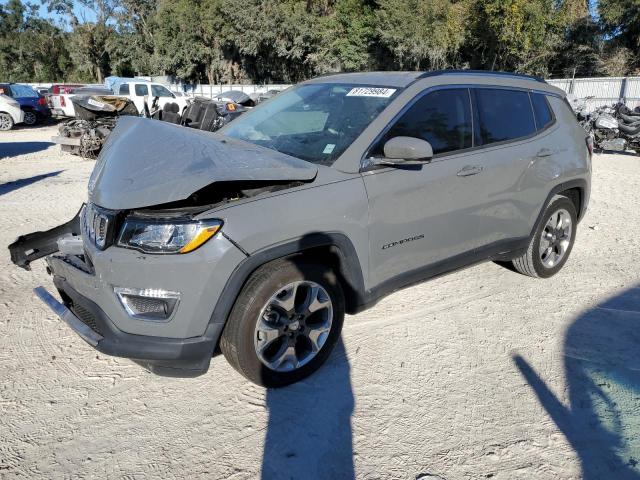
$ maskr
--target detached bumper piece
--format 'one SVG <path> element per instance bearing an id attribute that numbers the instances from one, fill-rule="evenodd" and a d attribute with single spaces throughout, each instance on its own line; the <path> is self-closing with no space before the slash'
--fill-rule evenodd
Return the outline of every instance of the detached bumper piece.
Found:
<path id="1" fill-rule="evenodd" d="M 35 288 L 36 294 L 77 334 L 85 341 L 104 354 L 131 359 L 155 374 L 174 377 L 195 377 L 207 372 L 213 353 L 224 324 L 210 323 L 204 335 L 197 337 L 181 339 L 129 334 L 118 329 L 99 306 L 73 289 L 64 278 L 54 275 L 54 282 L 64 303 L 60 303 L 42 287 Z"/>
<path id="2" fill-rule="evenodd" d="M 55 313 L 77 334 L 88 343 L 96 348 L 98 344 L 104 337 L 95 331 L 88 325 L 84 323 L 77 317 L 64 305 L 56 300 L 44 287 L 41 286 L 34 289 L 35 294 Z"/>

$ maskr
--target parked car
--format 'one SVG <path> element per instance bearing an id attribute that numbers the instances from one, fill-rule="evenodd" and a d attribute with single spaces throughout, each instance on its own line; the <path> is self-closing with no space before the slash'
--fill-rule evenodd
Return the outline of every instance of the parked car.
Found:
<path id="1" fill-rule="evenodd" d="M 0 93 L 0 131 L 6 131 L 10 130 L 17 124 L 24 122 L 24 112 L 17 101 L 6 95 Z"/>
<path id="2" fill-rule="evenodd" d="M 52 230 L 20 237 L 10 248 L 12 261 L 23 268 L 44 255 L 62 304 L 40 286 L 35 292 L 82 338 L 105 354 L 132 358 L 159 374 L 194 377 L 207 371 L 212 356 L 219 348 L 234 368 L 251 381 L 271 388 L 289 384 L 310 375 L 327 359 L 341 332 L 345 313 L 358 313 L 400 288 L 485 260 L 508 262 L 521 274 L 543 278 L 556 274 L 567 262 L 590 197 L 591 159 L 590 142 L 567 103 L 564 92 L 537 78 L 511 74 L 448 71 L 338 74 L 303 82 L 239 117 L 215 134 L 135 117 L 121 117 L 100 156 L 88 183 L 88 202 L 73 220 Z"/>
<path id="3" fill-rule="evenodd" d="M 256 102 L 247 94 L 241 91 L 237 90 L 230 90 L 221 93 L 216 97 L 216 101 L 221 102 L 231 102 L 236 103 L 245 107 L 251 107 L 255 106 Z"/>
<path id="4" fill-rule="evenodd" d="M 281 90 L 274 89 L 270 89 L 272 90 L 267 90 L 266 92 L 262 92 L 257 95 L 256 103 L 260 103 L 270 99 L 274 97 L 281 92 L 279 91 Z"/>
<path id="5" fill-rule="evenodd" d="M 75 113 L 73 104 L 71 101 L 71 97 L 75 94 L 75 90 L 84 86 L 81 84 L 55 84 L 50 87 L 50 92 L 48 98 L 48 103 L 54 116 L 65 117 L 74 117 Z"/>
<path id="6" fill-rule="evenodd" d="M 24 123 L 27 125 L 34 125 L 39 121 L 43 121 L 51 117 L 51 111 L 44 96 L 40 94 L 30 86 L 21 84 L 11 83 L 0 84 L 0 94 L 4 94 L 14 99 L 20 104 L 21 108 L 24 112 Z"/>

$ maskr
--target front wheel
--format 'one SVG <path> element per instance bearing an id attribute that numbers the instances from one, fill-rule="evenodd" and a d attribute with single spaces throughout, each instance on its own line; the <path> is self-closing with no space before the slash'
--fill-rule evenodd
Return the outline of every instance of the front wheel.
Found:
<path id="1" fill-rule="evenodd" d="M 572 201 L 566 197 L 557 196 L 552 201 L 543 214 L 542 220 L 531 238 L 527 251 L 521 256 L 512 261 L 513 267 L 522 274 L 534 277 L 547 278 L 557 273 L 565 264 L 571 252 L 575 240 L 577 224 L 577 216 L 575 207 Z"/>
<path id="2" fill-rule="evenodd" d="M 336 276 L 331 270 L 323 266 L 291 260 L 281 260 L 264 265 L 252 274 L 237 299 L 221 337 L 220 346 L 225 357 L 233 367 L 252 382 L 267 387 L 281 387 L 303 379 L 317 370 L 325 361 L 339 338 L 344 318 L 344 295 Z"/>

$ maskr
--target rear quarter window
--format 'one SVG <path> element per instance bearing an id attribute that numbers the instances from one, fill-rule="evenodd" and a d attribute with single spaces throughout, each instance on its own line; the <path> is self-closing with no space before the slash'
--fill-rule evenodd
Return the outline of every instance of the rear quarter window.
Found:
<path id="1" fill-rule="evenodd" d="M 538 93 L 531 93 L 531 99 L 534 111 L 537 129 L 539 131 L 544 130 L 554 122 L 554 118 L 545 95 Z"/>
<path id="2" fill-rule="evenodd" d="M 119 88 L 119 94 L 122 95 L 129 95 L 130 93 L 130 89 L 128 84 L 121 84 Z"/>
<path id="3" fill-rule="evenodd" d="M 528 92 L 514 90 L 477 88 L 475 92 L 477 116 L 479 127 L 476 131 L 476 141 L 478 145 L 485 145 L 522 138 L 536 133 L 536 126 L 533 112 Z"/>

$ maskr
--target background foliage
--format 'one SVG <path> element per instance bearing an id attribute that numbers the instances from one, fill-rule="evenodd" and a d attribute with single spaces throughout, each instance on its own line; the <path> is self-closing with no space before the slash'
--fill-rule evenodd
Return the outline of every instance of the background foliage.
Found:
<path id="1" fill-rule="evenodd" d="M 48 15 L 39 15 L 40 6 L 18 0 L 7 0 L 0 4 L 0 81 L 67 81 L 102 82 L 106 75 L 173 75 L 185 81 L 206 83 L 271 82 L 293 82 L 327 72 L 365 70 L 470 68 L 513 71 L 553 77 L 632 74 L 640 71 L 640 0 L 600 0 L 590 10 L 588 0 L 42 0 Z"/>

